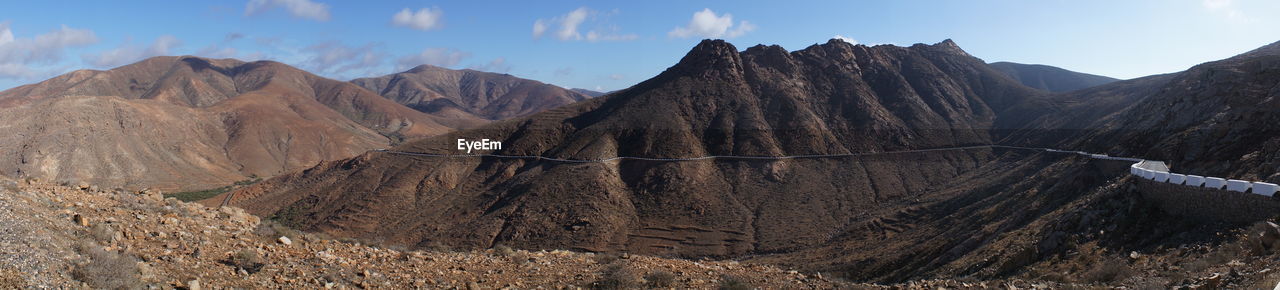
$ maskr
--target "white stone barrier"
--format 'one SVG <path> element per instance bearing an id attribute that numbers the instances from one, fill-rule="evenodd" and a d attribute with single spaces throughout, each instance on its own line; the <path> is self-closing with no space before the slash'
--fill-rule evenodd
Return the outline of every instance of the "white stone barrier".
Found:
<path id="1" fill-rule="evenodd" d="M 1251 188 L 1252 184 L 1251 182 L 1242 180 L 1236 180 L 1232 179 L 1227 181 L 1227 190 L 1231 191 L 1242 192 L 1247 192 Z"/>
<path id="2" fill-rule="evenodd" d="M 1278 191 L 1280 191 L 1280 186 L 1271 183 L 1259 182 L 1253 182 L 1252 189 L 1253 193 L 1261 195 L 1270 197 L 1274 195 Z"/>
<path id="3" fill-rule="evenodd" d="M 1161 182 L 1167 182 L 1170 176 L 1169 172 L 1158 171 L 1154 173 L 1154 181 Z"/>
<path id="4" fill-rule="evenodd" d="M 1210 188 L 1218 189 L 1222 189 L 1227 185 L 1227 180 L 1222 178 L 1212 177 L 1205 177 L 1205 187 Z"/>
<path id="5" fill-rule="evenodd" d="M 1185 185 L 1190 186 L 1197 187 L 1201 187 L 1205 182 L 1205 178 L 1202 176 L 1191 175 L 1187 175 Z"/>
<path id="6" fill-rule="evenodd" d="M 1280 185 L 1262 182 L 1252 182 L 1241 180 L 1230 180 L 1222 178 L 1180 174 L 1164 171 L 1159 171 L 1146 168 L 1149 162 L 1154 162 L 1152 166 L 1163 169 L 1165 168 L 1162 162 L 1145 160 L 1136 158 L 1114 157 L 1103 154 L 1094 154 L 1081 151 L 1071 151 L 1051 149 L 1044 149 L 1045 151 L 1052 152 L 1074 153 L 1095 159 L 1110 160 L 1123 160 L 1136 162 L 1130 166 L 1130 174 L 1142 178 L 1159 182 L 1196 187 L 1202 187 L 1249 193 L 1249 192 L 1270 197 L 1280 191 Z"/>

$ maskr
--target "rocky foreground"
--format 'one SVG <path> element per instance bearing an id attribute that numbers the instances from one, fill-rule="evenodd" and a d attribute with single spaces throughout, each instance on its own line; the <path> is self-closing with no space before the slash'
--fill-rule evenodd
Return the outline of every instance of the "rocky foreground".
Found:
<path id="1" fill-rule="evenodd" d="M 597 254 L 566 251 L 529 251 L 500 247 L 493 249 L 461 252 L 444 249 L 413 251 L 380 247 L 357 241 L 339 241 L 320 235 L 295 231 L 232 207 L 214 208 L 164 197 L 157 191 L 131 192 L 99 189 L 93 186 L 62 186 L 31 180 L 17 182 L 0 178 L 0 247 L 0 289 L 28 288 L 163 289 L 284 288 L 368 288 L 521 289 L 635 288 L 804 289 L 937 289 L 1006 288 L 1021 289 L 1122 287 L 1127 284 L 1077 284 L 1013 279 L 984 281 L 922 280 L 892 285 L 850 283 L 816 273 L 802 273 L 768 265 L 727 261 L 700 261 L 632 255 Z M 1246 265 L 1234 260 L 1212 277 L 1189 279 L 1182 284 L 1187 288 L 1255 286 L 1272 282 L 1252 281 L 1249 276 L 1270 276 L 1270 264 L 1253 259 Z"/>
<path id="2" fill-rule="evenodd" d="M 850 285 L 812 275 L 768 266 L 725 261 L 695 261 L 649 257 L 554 251 L 523 251 L 503 247 L 481 251 L 457 252 L 445 250 L 409 251 L 381 248 L 296 232 L 231 207 L 217 209 L 167 198 L 154 191 L 132 192 L 98 190 L 94 187 L 69 187 L 30 181 L 19 182 L 0 180 L 0 224 L 6 225 L 0 232 L 0 288 L 168 288 L 456 288 L 460 289 L 626 287 L 715 288 L 719 287 L 806 288 L 837 288 Z"/>

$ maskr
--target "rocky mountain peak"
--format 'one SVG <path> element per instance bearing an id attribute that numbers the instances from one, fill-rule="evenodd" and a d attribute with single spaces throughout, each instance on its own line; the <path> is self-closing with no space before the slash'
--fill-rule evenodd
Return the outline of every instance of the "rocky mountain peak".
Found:
<path id="1" fill-rule="evenodd" d="M 737 48 L 733 45 L 721 39 L 705 39 L 688 52 L 673 68 L 684 71 L 697 70 L 719 70 L 742 71 L 741 59 Z"/>

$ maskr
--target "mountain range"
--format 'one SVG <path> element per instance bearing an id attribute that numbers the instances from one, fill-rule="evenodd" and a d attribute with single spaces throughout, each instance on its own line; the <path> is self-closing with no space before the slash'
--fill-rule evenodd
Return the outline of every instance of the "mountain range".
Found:
<path id="1" fill-rule="evenodd" d="M 1280 182 L 1280 135 L 1264 125 L 1279 122 L 1280 43 L 1176 73 L 1118 80 L 1045 66 L 986 62 L 967 53 L 952 41 L 906 46 L 853 44 L 834 40 L 792 51 L 777 46 L 756 45 L 742 50 L 722 40 L 704 40 L 664 72 L 631 87 L 606 94 L 560 87 L 504 74 L 421 66 L 399 73 L 344 82 L 325 78 L 277 62 L 161 56 L 105 71 L 81 70 L 0 93 L 0 174 L 119 187 L 183 190 L 212 188 L 255 177 L 275 177 L 202 202 L 212 205 L 223 201 L 305 231 L 408 247 L 566 249 L 695 258 L 728 258 L 838 274 L 857 281 L 894 282 L 943 277 L 999 278 L 1014 274 L 1039 279 L 1053 275 L 1093 275 L 1078 268 L 1129 250 L 1155 252 L 1171 241 L 1223 242 L 1220 232 L 1240 225 L 1203 221 L 1159 211 L 1137 197 L 1130 180 L 1117 177 L 1123 166 L 1065 155 L 972 145 L 997 144 L 1077 150 L 1166 161 L 1177 172 Z M 498 140 L 503 146 L 491 154 L 544 158 L 433 157 L 422 154 L 459 155 L 458 140 Z M 802 156 L 843 155 L 830 158 L 750 159 L 700 159 L 706 156 Z M 620 156 L 677 159 L 682 161 L 612 159 Z M 1186 254 L 1168 252 L 1159 259 L 1185 259 Z M 895 151 L 964 148 L 902 154 Z"/>
<path id="2" fill-rule="evenodd" d="M 385 97 L 355 84 L 325 78 L 273 61 L 250 62 L 184 56 L 180 57 L 156 57 L 105 71 L 81 70 L 0 92 L 0 169 L 4 175 L 96 184 L 101 186 L 185 190 L 212 188 L 255 177 L 265 177 L 313 166 L 320 162 L 350 157 L 372 149 L 383 148 L 410 138 L 431 136 L 483 124 L 493 119 L 525 114 L 581 99 L 585 96 L 528 80 L 471 71 L 455 71 L 423 67 L 393 76 L 395 89 Z M 396 102 L 410 95 L 428 99 L 443 98 L 466 106 L 433 106 L 419 111 Z M 411 85 L 429 82 L 440 87 L 454 81 L 453 90 L 436 91 Z M 475 92 L 492 93 L 510 90 L 514 92 L 496 97 Z M 424 71 L 435 72 L 435 77 L 415 74 Z M 375 78 L 356 83 L 377 83 Z"/>
<path id="3" fill-rule="evenodd" d="M 1273 176 L 1275 133 L 1245 124 L 1274 121 L 1275 45 L 1178 73 L 1122 81 L 1057 93 L 1031 87 L 1000 69 L 966 53 L 952 41 L 905 47 L 855 45 L 836 40 L 795 51 L 760 44 L 741 51 L 726 42 L 706 39 L 663 73 L 629 88 L 548 111 L 401 144 L 386 152 L 372 152 L 287 174 L 232 193 L 230 203 L 305 230 L 416 247 L 482 248 L 503 245 L 534 249 L 571 249 L 695 257 L 741 258 L 822 271 L 836 271 L 850 279 L 880 281 L 963 276 L 990 277 L 1005 275 L 1066 251 L 1062 240 L 1070 235 L 1075 243 L 1126 243 L 1124 247 L 1150 247 L 1162 240 L 1199 235 L 1185 225 L 1201 223 L 1150 210 L 1125 197 L 1103 165 L 1064 155 L 986 148 L 897 155 L 893 151 L 999 143 L 1083 150 L 1172 161 L 1174 167 L 1237 159 L 1246 161 L 1202 168 L 1232 177 Z M 563 162 L 552 160 L 485 158 L 436 158 L 393 153 L 456 154 L 456 139 L 497 139 L 505 145 L 496 154 L 596 161 L 617 156 L 688 158 L 717 155 L 770 156 L 865 153 L 869 155 L 831 159 Z M 1123 224 L 1136 232 L 1098 234 L 1100 219 L 1079 219 L 1100 214 L 1123 221 L 1135 215 L 1153 217 Z"/>
<path id="4" fill-rule="evenodd" d="M 531 80 L 519 78 L 506 74 L 484 72 L 467 69 L 463 70 L 454 70 L 426 65 L 422 65 L 404 72 L 379 77 L 354 79 L 351 82 L 403 105 L 428 113 L 447 111 L 462 111 L 484 120 L 497 120 L 524 116 L 593 97 L 578 92 Z"/>
<path id="5" fill-rule="evenodd" d="M 256 214 L 277 216 L 302 229 L 421 246 L 436 243 L 467 248 L 507 244 L 533 248 L 569 248 L 694 256 L 727 256 L 790 251 L 818 246 L 842 229 L 861 222 L 867 212 L 941 184 L 996 158 L 988 149 L 926 156 L 907 162 L 895 162 L 899 156 L 850 159 L 723 162 L 660 162 L 630 161 L 580 164 L 502 159 L 432 159 L 375 152 L 286 175 L 237 192 L 232 203 Z M 964 52 L 953 41 L 907 47 L 854 45 L 837 40 L 792 52 L 777 46 L 756 45 L 741 52 L 725 41 L 707 40 L 694 47 L 680 62 L 651 79 L 610 95 L 521 118 L 401 144 L 391 150 L 443 154 L 455 153 L 455 139 L 494 139 L 505 144 L 499 154 L 543 156 L 568 159 L 601 159 L 616 156 L 675 158 L 720 155 L 769 156 L 877 152 L 993 143 L 990 131 L 1001 112 L 1026 99 L 1038 98 L 1042 92 L 1024 86 Z"/>

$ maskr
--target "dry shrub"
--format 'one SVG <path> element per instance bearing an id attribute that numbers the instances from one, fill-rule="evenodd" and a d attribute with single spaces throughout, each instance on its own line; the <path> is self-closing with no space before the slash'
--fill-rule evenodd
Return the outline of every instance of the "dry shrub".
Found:
<path id="1" fill-rule="evenodd" d="M 674 274 L 668 271 L 659 269 L 660 270 L 655 270 L 648 273 L 644 277 L 649 287 L 660 288 L 669 288 L 674 286 L 676 277 Z"/>
<path id="2" fill-rule="evenodd" d="M 1094 283 L 1105 283 L 1124 280 L 1133 275 L 1133 271 L 1126 261 L 1116 259 L 1099 263 L 1098 266 L 1093 268 L 1084 274 L 1082 278 L 1085 282 Z"/>
<path id="3" fill-rule="evenodd" d="M 594 261 L 598 264 L 606 265 L 615 263 L 621 258 L 619 254 L 611 253 L 597 253 L 592 257 Z"/>
<path id="4" fill-rule="evenodd" d="M 498 245 L 493 248 L 494 255 L 495 254 L 499 256 L 506 257 L 508 257 L 513 255 L 517 252 L 516 251 L 510 247 L 505 245 Z"/>
<path id="5" fill-rule="evenodd" d="M 91 226 L 89 230 L 90 236 L 96 241 L 102 243 L 108 243 L 112 241 L 117 237 L 117 233 L 111 226 L 104 223 L 98 223 Z"/>
<path id="6" fill-rule="evenodd" d="M 596 289 L 628 289 L 637 288 L 644 284 L 641 275 L 624 261 L 619 261 L 606 265 L 601 273 L 601 278 L 591 285 Z"/>
<path id="7" fill-rule="evenodd" d="M 105 250 L 95 244 L 89 243 L 81 243 L 78 248 L 79 252 L 90 260 L 85 263 L 77 265 L 71 272 L 72 278 L 85 283 L 96 289 L 140 289 L 143 285 L 140 272 L 137 265 L 137 260 L 133 257 Z"/>
<path id="8" fill-rule="evenodd" d="M 302 241 L 303 233 L 282 224 L 274 220 L 268 219 L 263 221 L 255 228 L 254 233 L 265 238 L 269 242 L 275 241 L 281 237 L 287 237 L 292 240 L 297 241 Z"/>
<path id="9" fill-rule="evenodd" d="M 749 282 L 749 280 L 739 276 L 733 275 L 724 275 L 719 282 L 718 289 L 725 290 L 748 290 L 756 288 Z"/>
<path id="10" fill-rule="evenodd" d="M 230 265 L 244 270 L 249 273 L 255 273 L 267 264 L 266 263 L 265 259 L 260 256 L 256 250 L 252 249 L 241 249 L 234 254 L 226 263 Z"/>

